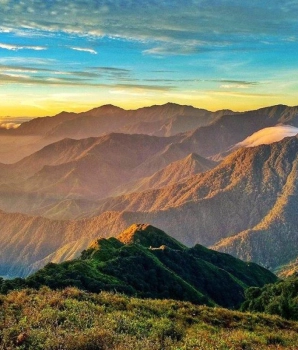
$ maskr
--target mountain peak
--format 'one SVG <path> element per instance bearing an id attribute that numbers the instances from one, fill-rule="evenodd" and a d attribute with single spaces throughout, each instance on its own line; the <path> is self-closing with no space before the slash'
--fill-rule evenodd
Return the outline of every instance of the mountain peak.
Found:
<path id="1" fill-rule="evenodd" d="M 112 104 L 106 104 L 92 109 L 88 112 L 93 112 L 97 111 L 98 112 L 113 113 L 121 111 L 124 111 L 124 109 L 120 107 L 116 106 Z"/>
<path id="2" fill-rule="evenodd" d="M 129 244 L 136 243 L 140 244 L 146 247 L 159 247 L 165 245 L 173 249 L 178 249 L 180 250 L 186 248 L 185 246 L 168 235 L 163 231 L 149 224 L 135 223 L 122 232 L 117 238 L 121 242 L 125 244 Z"/>

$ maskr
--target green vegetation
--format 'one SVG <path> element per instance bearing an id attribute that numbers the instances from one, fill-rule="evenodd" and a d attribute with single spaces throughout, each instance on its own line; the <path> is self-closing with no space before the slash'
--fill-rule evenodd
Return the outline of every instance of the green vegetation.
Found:
<path id="1" fill-rule="evenodd" d="M 74 288 L 67 288 L 61 291 L 54 291 L 44 286 L 39 291 L 28 289 L 14 291 L 0 297 L 0 349 L 16 349 L 48 350 L 61 349 L 67 350 L 98 349 L 136 350 L 187 349 L 212 350 L 217 349 L 228 350 L 248 349 L 252 350 L 271 349 L 297 349 L 298 337 L 298 323 L 284 320 L 276 316 L 269 316 L 237 312 L 219 308 L 210 308 L 189 303 L 170 300 L 144 300 L 113 293 L 104 292 L 97 294 L 88 293 Z"/>
<path id="2" fill-rule="evenodd" d="M 80 258 L 58 264 L 51 263 L 24 280 L 20 278 L 8 281 L 0 280 L 0 292 L 5 293 L 12 289 L 28 287 L 33 288 L 39 288 L 47 286 L 53 289 L 59 289 L 71 286 L 91 292 L 110 291 L 115 291 L 129 295 L 145 298 L 172 299 L 188 301 L 198 304 L 203 304 L 211 306 L 218 305 L 231 308 L 238 308 L 244 300 L 244 289 L 251 286 L 261 287 L 266 283 L 276 282 L 276 276 L 267 270 L 255 264 L 243 262 L 226 254 L 215 252 L 198 245 L 189 249 L 152 225 L 133 225 L 117 238 L 100 239 L 91 245 L 89 249 L 83 251 Z"/>
<path id="3" fill-rule="evenodd" d="M 279 315 L 287 319 L 298 320 L 298 273 L 286 279 L 273 284 L 268 284 L 261 288 L 252 287 L 246 290 L 245 295 L 246 299 L 240 308 L 243 310 L 259 312 L 264 312 L 268 314 L 272 314 Z"/>

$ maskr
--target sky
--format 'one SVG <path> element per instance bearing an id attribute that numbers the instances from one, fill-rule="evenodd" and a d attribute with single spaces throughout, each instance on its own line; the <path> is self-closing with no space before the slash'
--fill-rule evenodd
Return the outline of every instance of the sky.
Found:
<path id="1" fill-rule="evenodd" d="M 2 122 L 31 117 L 53 115 L 63 110 L 79 112 L 105 104 L 112 104 L 128 109 L 170 102 L 195 106 L 211 110 L 230 109 L 237 111 L 248 110 L 276 104 L 298 105 L 297 93 L 298 89 L 298 0 L 271 0 L 266 2 L 258 0 L 74 0 L 0 0 L 0 114 Z"/>

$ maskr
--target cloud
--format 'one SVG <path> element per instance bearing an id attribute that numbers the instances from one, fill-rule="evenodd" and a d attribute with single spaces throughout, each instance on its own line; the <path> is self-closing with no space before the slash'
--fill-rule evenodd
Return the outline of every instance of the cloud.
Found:
<path id="1" fill-rule="evenodd" d="M 18 128 L 21 124 L 16 123 L 12 122 L 1 122 L 0 120 L 0 129 L 14 129 Z"/>
<path id="2" fill-rule="evenodd" d="M 35 68 L 24 66 L 5 65 L 0 64 L 0 72 L 20 72 L 29 73 L 46 72 L 50 72 L 53 70 L 45 68 L 41 68 L 35 67 Z"/>
<path id="3" fill-rule="evenodd" d="M 1 43 L 0 44 L 0 48 L 3 49 L 14 51 L 23 50 L 31 50 L 38 51 L 47 50 L 47 48 L 43 46 L 32 46 L 16 45 Z"/>
<path id="4" fill-rule="evenodd" d="M 73 86 L 87 87 L 102 88 L 109 88 L 107 89 L 115 88 L 140 90 L 153 91 L 170 91 L 175 87 L 171 87 L 162 85 L 130 84 L 123 84 L 115 82 L 110 84 L 106 83 L 99 83 L 95 81 L 91 80 L 76 78 L 71 76 L 69 77 L 59 77 L 61 78 L 53 77 L 46 77 L 48 78 L 40 77 L 34 77 L 26 75 L 16 74 L 0 74 L 0 84 L 13 84 L 40 85 Z"/>
<path id="5" fill-rule="evenodd" d="M 99 66 L 95 67 L 90 67 L 91 69 L 96 70 L 101 72 L 118 73 L 128 73 L 132 71 L 130 69 L 126 69 L 115 67 Z"/>
<path id="6" fill-rule="evenodd" d="M 173 89 L 173 87 L 158 85 L 154 85 L 136 84 L 115 84 L 114 87 L 124 88 L 129 89 L 148 90 L 161 91 L 168 91 Z"/>
<path id="7" fill-rule="evenodd" d="M 150 55 L 158 57 L 166 56 L 171 55 L 189 55 L 206 52 L 213 50 L 216 47 L 212 48 L 208 43 L 195 40 L 185 40 L 182 46 L 180 41 L 173 42 L 159 42 L 159 46 L 156 46 L 149 49 L 143 50 L 143 55 Z"/>
<path id="8" fill-rule="evenodd" d="M 298 134 L 298 128 L 288 125 L 277 125 L 277 126 L 265 128 L 261 130 L 260 130 L 248 137 L 243 141 L 237 144 L 236 147 L 254 147 L 263 144 L 271 144 L 271 143 L 279 141 L 286 137 L 289 137 L 294 136 Z"/>
<path id="9" fill-rule="evenodd" d="M 70 47 L 70 49 L 77 51 L 85 52 L 93 54 L 97 54 L 97 51 L 94 50 L 89 48 L 75 47 Z"/>
<path id="10" fill-rule="evenodd" d="M 215 82 L 230 84 L 233 85 L 252 86 L 259 85 L 260 83 L 255 81 L 251 81 L 237 80 L 227 80 L 221 79 L 223 80 L 209 80 Z"/>
<path id="11" fill-rule="evenodd" d="M 220 88 L 229 89 L 246 89 L 250 86 L 246 84 L 224 84 L 220 86 Z"/>
<path id="12" fill-rule="evenodd" d="M 230 91 L 209 91 L 210 95 L 214 95 L 231 97 L 250 98 L 254 99 L 256 98 L 273 97 L 277 96 L 275 94 L 267 93 L 249 93 Z"/>
<path id="13" fill-rule="evenodd" d="M 21 31 L 28 34 L 38 32 L 43 35 L 61 31 L 75 35 L 87 35 L 101 37 L 123 38 L 130 41 L 136 40 L 150 45 L 144 50 L 145 54 L 160 56 L 173 53 L 188 54 L 202 52 L 215 46 L 219 48 L 243 49 L 242 44 L 244 40 L 247 48 L 255 48 L 255 43 L 274 42 L 295 36 L 297 32 L 297 19 L 298 5 L 297 1 L 287 0 L 282 1 L 274 0 L 263 4 L 258 0 L 245 1 L 233 0 L 184 0 L 158 0 L 146 1 L 132 0 L 128 1 L 120 0 L 111 1 L 107 0 L 96 1 L 74 0 L 68 2 L 64 0 L 44 1 L 28 0 L 24 1 L 10 0 L 1 0 L 0 27 L 7 31 Z"/>

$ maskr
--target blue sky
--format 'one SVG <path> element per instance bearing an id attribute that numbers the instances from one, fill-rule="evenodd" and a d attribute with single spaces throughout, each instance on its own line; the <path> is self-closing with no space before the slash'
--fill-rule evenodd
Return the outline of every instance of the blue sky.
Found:
<path id="1" fill-rule="evenodd" d="M 0 94 L 1 116 L 24 117 L 52 115 L 62 110 L 80 111 L 111 102 L 126 109 L 165 103 L 169 101 L 215 110 L 225 108 L 245 110 L 276 104 L 298 105 L 297 93 L 298 87 L 298 45 L 297 41 L 298 23 L 296 16 L 298 12 L 298 1 L 289 0 L 264 2 L 253 0 L 218 0 L 154 1 L 118 0 L 114 1 L 78 0 L 68 1 L 56 0 L 0 0 Z"/>

